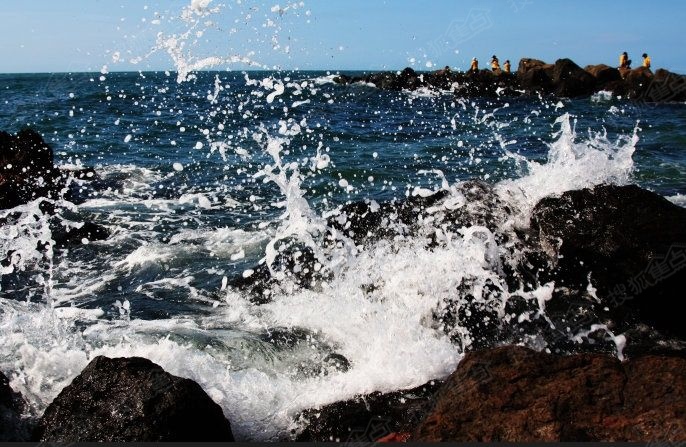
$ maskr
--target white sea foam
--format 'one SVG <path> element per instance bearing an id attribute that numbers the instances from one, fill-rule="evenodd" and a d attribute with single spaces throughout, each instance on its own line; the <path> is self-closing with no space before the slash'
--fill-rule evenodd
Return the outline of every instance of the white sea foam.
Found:
<path id="1" fill-rule="evenodd" d="M 544 163 L 528 160 L 509 151 L 507 155 L 519 163 L 525 174 L 519 179 L 503 181 L 497 185 L 498 192 L 505 199 L 513 202 L 520 211 L 517 220 L 518 224 L 526 224 L 531 210 L 542 198 L 572 190 L 585 188 L 605 183 L 626 184 L 630 181 L 634 166 L 632 156 L 639 140 L 638 133 L 640 129 L 636 127 L 632 136 L 624 136 L 612 143 L 604 132 L 591 135 L 585 140 L 579 138 L 573 126 L 572 117 L 567 113 L 556 120 L 555 124 L 560 126 L 560 130 L 556 133 L 557 139 L 549 145 L 548 161 Z"/>
<path id="2" fill-rule="evenodd" d="M 678 194 L 671 196 L 667 197 L 668 200 L 677 205 L 682 207 L 686 207 L 686 195 L 682 194 Z"/>

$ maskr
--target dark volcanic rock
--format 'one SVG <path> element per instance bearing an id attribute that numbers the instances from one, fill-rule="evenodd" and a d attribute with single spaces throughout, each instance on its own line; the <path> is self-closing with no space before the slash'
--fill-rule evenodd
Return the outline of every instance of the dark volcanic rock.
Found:
<path id="1" fill-rule="evenodd" d="M 62 248 L 73 245 L 81 244 L 85 240 L 90 242 L 108 239 L 110 233 L 106 228 L 92 222 L 85 222 L 81 227 L 77 228 L 67 229 L 60 225 L 56 226 L 52 231 L 53 238 L 57 247 Z"/>
<path id="2" fill-rule="evenodd" d="M 413 440 L 423 442 L 450 441 L 464 442 L 481 441 L 491 442 L 582 441 L 681 441 L 686 439 L 686 358 L 647 356 L 624 363 L 604 355 L 588 354 L 560 357 L 519 347 L 502 347 L 468 354 L 437 394 L 435 405 L 416 430 Z"/>
<path id="3" fill-rule="evenodd" d="M 616 312 L 616 318 L 631 310 L 637 310 L 642 320 L 652 324 L 657 328 L 682 336 L 686 335 L 686 328 L 683 324 L 680 313 L 673 311 L 683 299 L 683 287 L 686 277 L 686 210 L 653 193 L 634 186 L 599 186 L 592 189 L 566 192 L 559 197 L 552 197 L 541 200 L 534 209 L 532 217 L 532 230 L 537 233 L 544 250 L 548 253 L 557 269 L 555 278 L 563 285 L 579 290 L 584 290 L 590 272 L 592 282 L 604 304 Z"/>
<path id="4" fill-rule="evenodd" d="M 90 168 L 74 170 L 61 170 L 54 165 L 53 150 L 43 139 L 40 134 L 30 129 L 25 129 L 14 135 L 4 132 L 0 132 L 0 209 L 12 208 L 19 205 L 24 204 L 41 197 L 56 199 L 63 196 L 68 200 L 77 203 L 83 199 L 79 194 L 78 190 L 67 188 L 67 179 L 72 178 L 88 182 L 97 179 L 95 172 Z"/>
<path id="5" fill-rule="evenodd" d="M 24 410 L 25 405 L 21 396 L 13 391 L 9 385 L 9 379 L 0 371 L 0 442 L 9 442 L 30 441 L 29 431 L 26 422 L 22 420 L 21 415 Z"/>
<path id="6" fill-rule="evenodd" d="M 349 442 L 374 442 L 393 433 L 404 433 L 411 432 L 428 411 L 434 394 L 440 386 L 440 382 L 432 382 L 414 389 L 383 394 L 377 392 L 350 400 L 329 405 L 319 409 L 306 410 L 299 418 L 301 423 L 305 423 L 305 428 L 297 437 L 297 441 L 320 442 L 334 441 Z"/>
<path id="7" fill-rule="evenodd" d="M 53 150 L 36 131 L 25 129 L 14 135 L 0 131 L 0 209 L 13 208 L 39 198 L 56 199 L 62 197 L 75 203 L 82 202 L 85 188 L 68 188 L 68 179 L 72 178 L 84 182 L 89 182 L 97 178 L 93 169 L 67 170 L 62 171 L 54 165 Z M 110 234 L 103 226 L 87 221 L 79 228 L 66 229 L 59 219 L 53 218 L 50 223 L 54 240 L 59 247 L 82 242 L 84 238 L 90 241 L 106 239 Z M 53 203 L 43 200 L 39 206 L 41 211 L 46 214 L 55 214 L 55 208 Z M 0 219 L 0 225 L 12 224 L 16 217 L 11 214 L 6 218 Z M 79 217 L 74 215 L 69 217 L 78 223 Z"/>
<path id="8" fill-rule="evenodd" d="M 555 88 L 555 95 L 562 97 L 574 97 L 587 96 L 593 93 L 596 89 L 596 82 L 595 78 L 569 59 L 560 59 L 554 64 L 552 80 Z"/>
<path id="9" fill-rule="evenodd" d="M 0 132 L 0 209 L 11 208 L 39 197 L 55 197 L 61 185 L 61 176 L 59 170 L 53 166 L 53 151 L 43 140 L 39 134 L 31 130 L 22 130 L 16 135 L 11 135 L 5 132 Z"/>
<path id="10" fill-rule="evenodd" d="M 191 380 L 177 377 L 167 373 L 159 366 L 144 358 L 116 358 L 96 357 L 57 397 L 47 408 L 39 423 L 36 437 L 42 441 L 65 442 L 110 442 L 233 441 L 230 425 L 219 406 L 211 400 L 198 384 Z"/>

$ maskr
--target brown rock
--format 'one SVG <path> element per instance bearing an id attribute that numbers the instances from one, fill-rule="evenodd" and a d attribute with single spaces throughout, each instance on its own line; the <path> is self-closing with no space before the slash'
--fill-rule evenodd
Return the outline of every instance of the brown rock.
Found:
<path id="1" fill-rule="evenodd" d="M 643 95 L 639 98 L 647 102 L 677 102 L 686 101 L 686 76 L 676 74 L 664 69 L 658 69 L 655 73 L 647 88 L 644 90 Z"/>
<path id="2" fill-rule="evenodd" d="M 629 97 L 632 99 L 641 98 L 649 88 L 653 79 L 653 73 L 649 68 L 639 67 L 640 68 L 633 69 L 624 75 L 624 79 L 627 85 Z"/>
<path id="3" fill-rule="evenodd" d="M 543 61 L 536 59 L 524 58 L 520 60 L 517 72 L 519 74 L 523 74 L 533 69 L 544 68 L 550 68 L 553 66 L 550 64 L 548 64 Z"/>
<path id="4" fill-rule="evenodd" d="M 686 358 L 649 356 L 622 363 L 606 355 L 586 354 L 562 357 L 537 352 L 521 347 L 502 347 L 468 354 L 439 392 L 435 406 L 416 430 L 413 440 L 423 442 L 446 441 L 505 441 L 509 442 L 562 441 L 680 441 L 686 439 Z M 488 371 L 487 379 L 481 374 L 474 374 L 475 369 Z"/>
<path id="5" fill-rule="evenodd" d="M 617 68 L 611 67 L 604 64 L 597 65 L 590 65 L 585 67 L 585 71 L 592 75 L 600 86 L 613 82 L 622 80 L 622 76 Z"/>

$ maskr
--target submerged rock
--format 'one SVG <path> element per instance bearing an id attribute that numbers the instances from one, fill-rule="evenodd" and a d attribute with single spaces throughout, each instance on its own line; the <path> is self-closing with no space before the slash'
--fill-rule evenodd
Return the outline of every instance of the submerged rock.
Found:
<path id="1" fill-rule="evenodd" d="M 551 197 L 541 200 L 534 209 L 530 227 L 536 233 L 545 252 L 549 253 L 553 277 L 560 285 L 583 291 L 590 281 L 598 291 L 597 297 L 621 320 L 628 311 L 638 311 L 641 319 L 661 329 L 683 337 L 686 333 L 680 314 L 674 311 L 683 297 L 683 285 L 686 279 L 686 210 L 653 193 L 635 186 L 605 186 L 566 192 L 559 197 Z"/>
<path id="2" fill-rule="evenodd" d="M 605 355 L 587 354 L 559 356 L 536 352 L 522 347 L 510 346 L 481 351 L 468 354 L 437 394 L 434 407 L 416 429 L 412 440 L 422 442 L 457 441 L 518 442 L 601 441 L 680 441 L 686 438 L 686 358 L 648 356 L 621 363 L 616 359 Z"/>
<path id="3" fill-rule="evenodd" d="M 191 380 L 171 375 L 149 360 L 141 358 L 122 358 L 112 359 L 100 356 L 95 358 L 57 397 L 48 407 L 39 422 L 36 438 L 42 441 L 63 442 L 112 442 L 233 441 L 231 428 L 220 407 L 212 401 L 199 385 Z"/>

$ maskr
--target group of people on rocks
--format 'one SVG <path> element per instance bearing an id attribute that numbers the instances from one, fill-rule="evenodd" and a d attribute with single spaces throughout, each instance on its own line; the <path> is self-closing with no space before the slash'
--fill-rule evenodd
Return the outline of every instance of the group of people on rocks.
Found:
<path id="1" fill-rule="evenodd" d="M 630 69 L 632 61 L 628 58 L 628 54 L 625 50 L 620 56 L 619 61 L 619 68 Z M 643 61 L 642 66 L 645 68 L 651 68 L 651 57 L 646 53 L 642 54 Z"/>
<path id="2" fill-rule="evenodd" d="M 490 63 L 492 71 L 495 73 L 500 73 L 504 72 L 507 73 L 511 73 L 511 64 L 509 60 L 506 60 L 501 70 L 499 59 L 494 54 Z M 479 72 L 479 63 L 476 57 L 472 59 L 471 64 L 469 71 L 472 72 Z"/>

